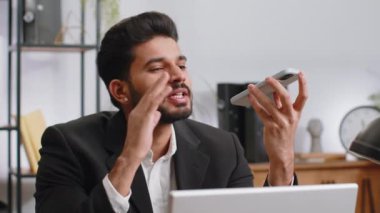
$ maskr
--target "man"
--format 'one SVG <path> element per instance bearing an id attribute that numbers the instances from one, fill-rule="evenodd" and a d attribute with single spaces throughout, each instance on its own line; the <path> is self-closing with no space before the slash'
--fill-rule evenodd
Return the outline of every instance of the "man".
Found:
<path id="1" fill-rule="evenodd" d="M 181 52 L 177 43 L 178 37 L 174 22 L 166 15 L 155 12 L 148 12 L 123 20 L 111 28 L 103 39 L 97 60 L 99 74 L 107 86 L 112 102 L 121 110 L 117 113 L 103 112 L 81 118 L 70 122 L 49 127 L 43 135 L 41 154 L 36 186 L 36 212 L 168 212 L 168 199 L 169 191 L 175 189 L 190 189 L 252 186 L 252 175 L 237 137 L 230 133 L 187 119 L 192 111 L 192 99 L 191 84 L 186 66 L 186 58 Z M 297 126 L 307 96 L 306 83 L 302 73 L 299 73 L 299 94 L 293 104 L 286 90 L 274 79 L 268 78 L 267 83 L 274 88 L 274 103 L 270 100 L 253 85 L 249 86 L 249 96 L 251 104 L 264 123 L 264 142 L 270 161 L 270 169 L 267 180 L 268 185 L 289 185 L 293 183 L 294 165 L 294 139 Z"/>

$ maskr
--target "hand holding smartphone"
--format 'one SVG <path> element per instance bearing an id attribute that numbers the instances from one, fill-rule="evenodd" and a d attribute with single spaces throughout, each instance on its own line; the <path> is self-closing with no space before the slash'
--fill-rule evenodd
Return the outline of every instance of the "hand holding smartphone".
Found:
<path id="1" fill-rule="evenodd" d="M 273 78 L 277 80 L 285 87 L 298 80 L 298 74 L 299 70 L 292 68 L 288 68 L 286 69 L 281 71 L 272 76 Z M 249 107 L 251 106 L 249 101 L 248 98 L 248 93 L 249 95 L 248 89 L 247 89 L 232 97 L 230 100 L 233 105 Z M 272 87 L 267 84 L 265 80 L 256 84 L 257 89 L 258 88 L 265 94 L 269 97 L 272 97 L 273 92 L 274 92 Z"/>

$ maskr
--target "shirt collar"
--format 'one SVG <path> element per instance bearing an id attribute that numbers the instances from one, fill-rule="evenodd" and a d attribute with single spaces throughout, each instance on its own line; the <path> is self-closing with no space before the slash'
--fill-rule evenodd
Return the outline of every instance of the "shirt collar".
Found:
<path id="1" fill-rule="evenodd" d="M 167 153 L 160 158 L 160 159 L 162 158 L 164 160 L 170 159 L 176 152 L 177 150 L 177 144 L 175 130 L 173 125 L 171 125 L 171 132 L 172 130 L 171 137 L 169 143 L 169 147 Z M 153 153 L 150 149 L 146 156 L 144 160 L 145 162 L 149 162 L 153 163 Z"/>

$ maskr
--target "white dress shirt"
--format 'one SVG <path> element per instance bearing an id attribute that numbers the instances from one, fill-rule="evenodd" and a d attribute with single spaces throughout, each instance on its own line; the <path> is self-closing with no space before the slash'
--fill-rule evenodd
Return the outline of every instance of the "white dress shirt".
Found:
<path id="1" fill-rule="evenodd" d="M 155 162 L 153 162 L 153 152 L 149 151 L 147 155 L 141 164 L 144 174 L 149 192 L 150 197 L 154 213 L 168 213 L 169 211 L 168 200 L 170 191 L 177 189 L 174 169 L 174 165 L 172 159 L 173 156 L 177 150 L 177 146 L 174 128 L 172 125 L 172 133 L 168 150 L 166 154 L 161 157 Z M 110 202 L 113 209 L 116 213 L 126 213 L 129 209 L 129 201 L 132 191 L 125 197 L 120 194 L 113 186 L 109 179 L 107 174 L 103 180 L 103 185 Z M 293 185 L 294 179 L 294 175 L 293 177 L 290 185 Z"/>
<path id="2" fill-rule="evenodd" d="M 172 132 L 169 147 L 167 153 L 161 157 L 155 162 L 153 162 L 153 152 L 150 150 L 145 158 L 141 164 L 145 177 L 151 200 L 154 213 L 168 213 L 169 210 L 168 207 L 169 192 L 177 188 L 176 185 L 175 175 L 173 161 L 172 163 L 172 158 L 175 153 L 177 149 L 177 146 L 174 128 L 175 127 L 171 126 Z M 132 191 L 125 197 L 120 194 L 113 186 L 109 179 L 107 174 L 103 180 L 103 185 L 110 202 L 113 209 L 116 213 L 126 213 L 129 209 L 129 201 Z"/>

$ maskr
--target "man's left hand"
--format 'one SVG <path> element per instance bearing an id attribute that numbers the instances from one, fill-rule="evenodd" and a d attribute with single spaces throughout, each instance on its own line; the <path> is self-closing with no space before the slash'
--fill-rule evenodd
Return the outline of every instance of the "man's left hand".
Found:
<path id="1" fill-rule="evenodd" d="M 264 127 L 264 145 L 268 155 L 270 164 L 270 168 L 268 178 L 269 183 L 273 186 L 278 185 L 288 185 L 291 183 L 294 173 L 294 144 L 296 131 L 301 115 L 302 110 L 306 102 L 308 95 L 306 81 L 304 75 L 301 71 L 298 75 L 299 91 L 297 98 L 293 103 L 287 90 L 275 79 L 269 76 L 266 80 L 266 83 L 274 89 L 273 97 L 273 101 L 269 98 L 255 86 L 251 84 L 248 86 L 249 92 L 249 100 L 251 105 L 258 115 L 263 123 Z"/>

